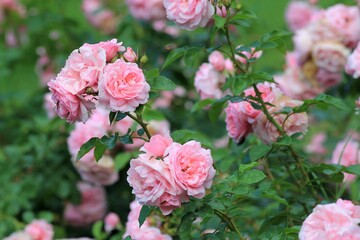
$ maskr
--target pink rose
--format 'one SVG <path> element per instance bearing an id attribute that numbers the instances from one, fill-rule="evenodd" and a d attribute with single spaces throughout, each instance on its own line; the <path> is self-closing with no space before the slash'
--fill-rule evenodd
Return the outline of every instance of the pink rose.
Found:
<path id="1" fill-rule="evenodd" d="M 48 118 L 51 119 L 55 118 L 55 117 L 57 114 L 55 110 L 56 109 L 56 105 L 52 99 L 52 97 L 51 93 L 46 93 L 44 96 L 44 103 L 43 105 L 45 110 L 46 110 Z"/>
<path id="2" fill-rule="evenodd" d="M 226 124 L 226 128 L 229 136 L 237 143 L 241 142 L 252 130 L 251 131 L 251 126 L 249 122 L 248 123 L 248 119 L 247 115 L 242 112 L 240 108 L 240 102 L 236 103 L 229 103 L 227 108 L 225 110 L 226 114 L 226 118 L 225 120 Z"/>
<path id="3" fill-rule="evenodd" d="M 35 68 L 36 71 L 41 81 L 41 85 L 43 86 L 47 86 L 47 83 L 52 79 L 56 77 L 55 73 L 54 72 L 54 68 L 52 63 L 44 48 L 39 48 L 45 51 L 41 53 L 36 63 Z"/>
<path id="4" fill-rule="evenodd" d="M 312 56 L 316 65 L 320 68 L 321 68 L 329 72 L 330 72 L 334 73 L 343 71 L 347 58 L 350 53 L 350 50 L 348 49 L 343 45 L 337 42 L 333 42 L 329 41 L 330 42 L 320 42 L 317 44 L 313 46 L 312 52 Z"/>
<path id="5" fill-rule="evenodd" d="M 98 49 L 104 49 L 106 54 L 106 61 L 109 62 L 116 56 L 117 56 L 118 52 L 123 51 L 125 51 L 125 47 L 121 45 L 123 44 L 122 43 L 118 43 L 117 40 L 118 39 L 111 39 L 113 40 L 102 42 L 100 42 L 96 44 L 84 44 L 84 46 L 92 48 L 94 51 L 98 51 Z"/>
<path id="6" fill-rule="evenodd" d="M 162 161 L 151 157 L 145 154 L 140 154 L 138 158 L 130 160 L 130 167 L 127 173 L 128 175 L 127 180 L 130 186 L 133 188 L 132 193 L 136 195 L 136 200 L 141 204 L 153 206 L 158 206 L 164 215 L 171 214 L 172 210 L 180 206 L 182 200 L 185 201 L 187 197 L 179 195 L 183 192 L 180 186 L 177 185 L 172 177 L 168 166 Z"/>
<path id="7" fill-rule="evenodd" d="M 52 225 L 43 220 L 35 220 L 28 224 L 25 229 L 25 233 L 29 234 L 32 238 L 34 240 L 52 240 L 54 234 Z"/>
<path id="8" fill-rule="evenodd" d="M 268 108 L 269 112 L 277 123 L 282 126 L 286 134 L 290 136 L 296 133 L 300 133 L 304 134 L 307 130 L 308 126 L 308 117 L 306 113 L 300 113 L 292 114 L 288 118 L 286 114 L 282 114 L 278 113 L 285 107 L 296 107 L 302 105 L 302 101 L 293 100 L 286 96 L 282 96 L 271 103 L 276 106 Z M 261 113 L 256 120 L 253 125 L 253 131 L 264 143 L 269 144 L 276 141 L 281 135 L 275 126 L 269 121 L 264 113 Z"/>
<path id="9" fill-rule="evenodd" d="M 87 225 L 96 221 L 102 219 L 105 214 L 106 208 L 106 197 L 104 188 L 99 186 L 94 186 L 84 182 L 79 182 L 77 185 L 79 191 L 80 191 L 82 199 L 80 204 L 76 205 L 69 203 L 65 204 L 64 217 L 65 221 L 69 224 L 75 226 L 82 226 Z"/>
<path id="10" fill-rule="evenodd" d="M 359 143 L 355 141 L 352 139 L 348 140 L 346 140 L 338 143 L 332 155 L 332 160 L 330 161 L 334 164 L 339 164 L 347 167 L 356 164 L 360 164 L 360 148 Z M 347 173 L 344 173 L 344 182 L 350 182 L 355 180 L 356 179 L 356 175 L 351 174 Z"/>
<path id="11" fill-rule="evenodd" d="M 162 0 L 150 0 L 146 1 L 142 0 L 126 0 L 126 4 L 128 5 L 130 12 L 136 19 L 150 21 L 161 20 L 165 20 L 166 18 L 166 12 Z"/>
<path id="12" fill-rule="evenodd" d="M 65 89 L 64 88 L 61 82 L 53 80 L 48 83 L 49 89 L 52 93 L 52 99 L 56 106 L 55 110 L 60 117 L 67 120 L 68 122 L 72 122 L 79 121 L 86 122 L 90 115 L 91 110 L 95 108 L 95 104 L 91 101 L 87 100 L 81 96 L 73 94 Z"/>
<path id="13" fill-rule="evenodd" d="M 202 198 L 205 194 L 205 190 L 210 188 L 214 177 L 216 172 L 213 167 L 213 161 L 210 150 L 202 148 L 200 143 L 195 141 L 190 141 L 182 145 L 177 143 L 172 143 L 166 151 L 168 154 L 168 156 L 164 158 L 164 162 L 167 164 L 171 174 L 175 181 L 183 190 L 187 191 L 187 194 L 196 198 Z"/>
<path id="14" fill-rule="evenodd" d="M 156 157 L 161 157 L 164 155 L 165 151 L 173 142 L 172 138 L 167 134 L 168 135 L 163 135 L 157 134 L 153 136 L 152 136 L 149 142 L 145 143 L 143 147 L 140 150 L 145 152 L 150 155 Z"/>
<path id="15" fill-rule="evenodd" d="M 140 228 L 139 227 L 139 222 L 138 220 L 142 206 L 134 200 L 130 205 L 130 211 L 126 225 L 126 231 L 123 236 L 123 238 L 129 236 L 133 239 L 137 239 L 160 240 L 171 240 L 172 238 L 168 235 L 162 234 L 160 230 L 158 228 L 150 226 L 151 222 L 154 222 L 155 218 L 150 220 L 150 217 L 147 218 Z"/>
<path id="16" fill-rule="evenodd" d="M 307 26 L 311 20 L 314 14 L 317 9 L 308 3 L 307 2 L 295 1 L 291 1 L 287 7 L 285 17 L 286 17 L 286 21 L 292 31 L 295 31 L 303 28 Z"/>
<path id="17" fill-rule="evenodd" d="M 348 58 L 347 61 L 345 69 L 347 73 L 355 78 L 359 78 L 360 76 L 360 42 L 358 45 Z"/>
<path id="18" fill-rule="evenodd" d="M 214 14 L 215 10 L 213 6 L 209 0 L 190 0 L 186 1 L 180 0 L 164 0 L 164 5 L 166 10 L 167 18 L 173 21 L 182 28 L 189 30 L 193 30 L 198 27 L 205 27 L 210 20 Z"/>
<path id="19" fill-rule="evenodd" d="M 224 70 L 225 68 L 225 59 L 221 52 L 217 51 L 215 51 L 210 54 L 209 59 L 210 64 L 214 67 L 215 70 L 220 72 Z"/>
<path id="20" fill-rule="evenodd" d="M 138 58 L 136 53 L 133 51 L 131 47 L 127 47 L 125 54 L 124 52 L 124 57 L 126 61 L 131 62 L 136 62 Z"/>
<path id="21" fill-rule="evenodd" d="M 306 147 L 306 151 L 310 153 L 321 154 L 326 154 L 327 150 L 324 146 L 324 143 L 326 139 L 326 134 L 324 133 L 319 133 L 315 134 L 310 142 Z"/>
<path id="22" fill-rule="evenodd" d="M 20 231 L 18 232 L 12 233 L 11 235 L 3 239 L 6 240 L 33 240 L 32 236 L 27 233 Z"/>
<path id="23" fill-rule="evenodd" d="M 326 18 L 329 24 L 341 34 L 344 38 L 344 42 L 347 46 L 351 47 L 355 47 L 360 40 L 360 13 L 359 8 L 355 6 L 351 7 L 341 4 L 336 4 L 326 10 Z"/>
<path id="24" fill-rule="evenodd" d="M 99 101 L 108 108 L 114 111 L 128 112 L 133 111 L 141 104 L 148 102 L 150 87 L 146 81 L 142 70 L 134 63 L 128 63 L 121 59 L 119 59 L 112 63 L 108 64 L 105 68 L 99 83 Z"/>
<path id="25" fill-rule="evenodd" d="M 120 222 L 120 218 L 119 217 L 116 213 L 112 212 L 109 212 L 105 217 L 104 224 L 105 222 L 105 230 L 106 232 L 110 232 L 115 229 Z"/>
<path id="26" fill-rule="evenodd" d="M 194 84 L 197 91 L 200 95 L 201 99 L 211 98 L 215 98 L 218 99 L 222 97 L 223 93 L 221 89 L 221 85 L 225 84 L 226 79 L 225 75 L 215 70 L 215 69 L 211 64 L 207 63 L 203 63 L 200 67 L 195 76 L 195 80 Z"/>
<path id="27" fill-rule="evenodd" d="M 358 225 L 360 221 L 358 217 L 358 213 L 360 212 L 360 207 L 354 205 L 349 201 L 345 201 L 338 199 L 336 203 L 327 204 L 323 205 L 318 205 L 314 208 L 312 213 L 306 218 L 304 222 L 299 233 L 299 240 L 344 240 L 357 239 L 360 235 L 360 228 Z"/>

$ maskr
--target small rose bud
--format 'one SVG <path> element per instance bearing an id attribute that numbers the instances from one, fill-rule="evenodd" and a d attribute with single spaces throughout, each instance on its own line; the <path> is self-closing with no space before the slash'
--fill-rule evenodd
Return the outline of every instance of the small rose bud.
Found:
<path id="1" fill-rule="evenodd" d="M 130 62 L 136 62 L 138 58 L 136 53 L 133 51 L 131 47 L 128 47 L 125 53 L 124 54 L 125 61 L 126 60 Z"/>
<path id="2" fill-rule="evenodd" d="M 145 55 L 141 57 L 140 62 L 140 63 L 144 64 L 148 62 L 148 57 Z"/>
<path id="3" fill-rule="evenodd" d="M 120 220 L 117 214 L 113 212 L 112 212 L 108 214 L 107 214 L 104 221 L 105 223 L 105 230 L 106 232 L 110 232 L 115 229 L 116 229 L 117 226 L 120 222 Z"/>

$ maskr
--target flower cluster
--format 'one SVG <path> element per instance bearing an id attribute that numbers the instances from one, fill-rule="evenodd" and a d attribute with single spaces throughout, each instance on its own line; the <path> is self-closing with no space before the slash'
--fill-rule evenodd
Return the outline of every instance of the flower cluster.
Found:
<path id="1" fill-rule="evenodd" d="M 331 161 L 333 164 L 337 164 L 342 165 L 347 167 L 352 165 L 359 164 L 360 164 L 360 145 L 356 138 L 356 133 L 352 133 L 347 139 L 338 143 L 335 148 L 334 152 L 333 152 Z M 356 175 L 347 173 L 344 173 L 344 182 L 350 182 L 355 180 L 356 179 Z"/>
<path id="2" fill-rule="evenodd" d="M 132 62 L 137 59 L 136 55 L 131 48 L 126 48 L 115 39 L 110 41 L 93 44 L 85 44 L 71 53 L 66 62 L 65 66 L 57 76 L 57 77 L 48 83 L 49 88 L 52 93 L 52 98 L 56 105 L 56 111 L 60 117 L 65 119 L 69 122 L 81 121 L 86 122 L 95 106 L 99 103 L 111 111 L 120 111 L 125 112 L 134 111 L 139 105 L 147 102 L 149 96 L 150 86 L 146 81 L 143 72 L 136 63 Z"/>
<path id="3" fill-rule="evenodd" d="M 280 75 L 275 78 L 280 85 L 280 87 L 287 95 L 296 99 L 302 99 L 311 98 L 324 91 L 340 83 L 342 78 L 342 72 L 344 71 L 346 63 L 352 49 L 356 47 L 360 39 L 360 10 L 356 7 L 352 7 L 341 4 L 335 5 L 326 9 L 319 9 L 304 2 L 292 2 L 287 10 L 286 16 L 291 29 L 295 31 L 294 39 L 295 50 L 288 56 L 286 69 L 284 74 Z M 353 72 L 354 61 L 350 59 L 347 67 L 348 71 Z"/>
<path id="4" fill-rule="evenodd" d="M 237 143 L 241 142 L 249 133 L 254 132 L 263 142 L 268 144 L 276 141 L 281 135 L 281 134 L 278 130 L 262 111 L 254 108 L 251 98 L 256 97 L 256 94 L 253 88 L 248 88 L 244 93 L 248 100 L 240 102 L 229 103 L 228 107 L 225 109 L 226 115 L 226 123 L 228 134 Z M 299 113 L 288 115 L 282 112 L 284 108 L 292 108 L 302 105 L 301 101 L 291 99 L 283 94 L 274 84 L 266 83 L 259 83 L 257 86 L 265 103 L 269 103 L 272 105 L 267 105 L 267 109 L 273 118 L 284 130 L 287 135 L 292 135 L 296 133 L 303 133 L 307 131 L 308 123 L 308 118 L 306 113 Z"/>
<path id="5" fill-rule="evenodd" d="M 196 141 L 190 141 L 184 144 L 175 143 L 170 136 L 157 134 L 152 137 L 149 142 L 144 144 L 144 146 L 140 149 L 143 153 L 136 158 L 131 160 L 127 180 L 132 188 L 138 202 L 143 205 L 158 206 L 164 215 L 169 214 L 183 202 L 189 202 L 189 196 L 197 198 L 201 198 L 205 196 L 205 191 L 211 187 L 213 179 L 216 173 L 212 165 L 213 161 L 210 150 L 202 148 L 200 143 Z"/>
<path id="6" fill-rule="evenodd" d="M 24 231 L 15 232 L 3 240 L 53 240 L 54 232 L 52 225 L 43 220 L 33 220 L 31 223 L 26 226 Z"/>
<path id="7" fill-rule="evenodd" d="M 90 23 L 92 25 L 96 28 L 107 34 L 111 34 L 115 32 L 117 28 L 118 24 L 120 20 L 116 13 L 105 6 L 103 5 L 105 5 L 103 0 L 83 0 L 82 4 L 82 8 L 85 15 L 87 19 Z"/>
<path id="8" fill-rule="evenodd" d="M 70 203 L 66 203 L 64 211 L 64 218 L 67 223 L 74 226 L 82 226 L 87 225 L 103 218 L 105 214 L 106 210 L 106 196 L 105 189 L 100 186 L 96 186 L 83 182 L 78 182 L 77 187 L 80 192 L 81 196 L 81 200 L 80 204 L 76 205 Z"/>
<path id="9" fill-rule="evenodd" d="M 137 239 L 160 240 L 169 240 L 173 239 L 168 235 L 160 233 L 162 232 L 157 227 L 153 226 L 152 226 L 151 222 L 153 222 L 157 220 L 155 218 L 154 221 L 150 221 L 149 217 L 147 218 L 143 224 L 139 228 L 139 217 L 142 206 L 138 203 L 138 202 L 134 201 L 130 204 L 130 213 L 129 213 L 126 225 L 126 231 L 123 236 L 125 239 L 128 235 L 129 236 L 133 239 Z"/>
<path id="10" fill-rule="evenodd" d="M 189 30 L 193 30 L 198 27 L 204 27 L 208 24 L 215 12 L 215 8 L 214 7 L 209 0 L 191 0 L 187 1 L 179 0 L 164 0 L 164 5 L 166 10 L 167 18 L 173 21 L 182 28 Z"/>
<path id="11" fill-rule="evenodd" d="M 358 224 L 360 223 L 360 206 L 355 206 L 351 201 L 339 199 L 334 203 L 322 205 L 318 205 L 314 208 L 312 213 L 306 218 L 303 224 L 299 233 L 299 240 L 329 240 L 344 239 L 351 240 L 360 239 L 360 228 Z"/>
<path id="12" fill-rule="evenodd" d="M 214 51 L 209 57 L 209 63 L 203 63 L 200 67 L 198 71 L 196 72 L 194 84 L 197 91 L 200 95 L 201 99 L 211 98 L 220 99 L 224 94 L 221 89 L 222 85 L 225 84 L 227 74 L 232 74 L 234 71 L 234 67 L 232 61 L 229 59 L 225 59 L 222 53 L 218 51 Z"/>

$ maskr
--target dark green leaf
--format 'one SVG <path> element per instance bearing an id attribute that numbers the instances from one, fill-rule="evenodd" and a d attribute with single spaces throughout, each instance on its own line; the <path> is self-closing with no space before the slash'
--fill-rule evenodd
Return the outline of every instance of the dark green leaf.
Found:
<path id="1" fill-rule="evenodd" d="M 117 112 L 116 116 L 115 121 L 119 121 L 123 119 L 127 116 L 126 114 L 121 112 Z"/>
<path id="2" fill-rule="evenodd" d="M 145 133 L 144 129 L 140 128 L 142 129 L 137 130 L 137 134 L 140 136 L 141 136 Z"/>
<path id="3" fill-rule="evenodd" d="M 189 212 L 182 217 L 180 224 L 177 230 L 177 231 L 179 235 L 180 239 L 185 240 L 191 239 L 191 232 L 192 224 L 195 219 L 195 215 L 193 212 Z"/>
<path id="4" fill-rule="evenodd" d="M 212 122 L 216 122 L 218 118 L 222 112 L 225 104 L 228 100 L 232 98 L 231 96 L 226 96 L 221 99 L 217 100 L 216 102 L 212 104 L 210 109 L 209 112 L 209 117 Z"/>
<path id="5" fill-rule="evenodd" d="M 240 175 L 239 179 L 239 183 L 243 183 L 250 184 L 256 183 L 262 181 L 266 176 L 263 172 L 259 170 L 253 170 L 255 169 L 247 171 Z"/>
<path id="6" fill-rule="evenodd" d="M 239 173 L 241 174 L 245 171 L 250 170 L 248 169 L 253 169 L 254 167 L 259 165 L 259 163 L 255 162 L 251 162 L 253 163 L 245 164 L 240 164 L 239 169 Z"/>
<path id="7" fill-rule="evenodd" d="M 116 115 L 116 112 L 111 112 L 109 113 L 109 117 L 110 125 L 112 123 Z"/>
<path id="8" fill-rule="evenodd" d="M 345 173 L 346 172 L 354 174 L 357 174 L 355 175 L 360 176 L 360 164 L 354 164 L 356 165 L 352 165 L 344 168 L 345 169 Z"/>
<path id="9" fill-rule="evenodd" d="M 162 69 L 164 69 L 178 59 L 183 56 L 184 56 L 187 50 L 186 46 L 181 48 L 178 48 L 171 51 L 169 55 L 167 57 L 162 67 Z"/>
<path id="10" fill-rule="evenodd" d="M 114 134 L 116 135 L 111 135 L 110 137 L 106 136 L 103 136 L 100 140 L 100 141 L 104 146 L 105 144 L 107 148 L 110 149 L 114 148 L 116 144 L 117 140 L 118 134 Z"/>
<path id="11" fill-rule="evenodd" d="M 119 137 L 119 141 L 124 144 L 132 144 L 133 142 L 133 141 L 130 135 L 126 134 L 128 135 L 124 135 Z"/>
<path id="12" fill-rule="evenodd" d="M 211 104 L 216 100 L 213 99 L 203 99 L 205 100 L 201 100 L 195 103 L 192 108 L 191 111 L 192 112 L 196 112 L 197 110 L 201 110 L 206 106 L 210 105 Z"/>
<path id="13" fill-rule="evenodd" d="M 265 145 L 256 145 L 251 148 L 249 153 L 251 161 L 253 162 L 258 160 L 267 155 L 268 153 L 272 148 L 271 146 Z"/>
<path id="14" fill-rule="evenodd" d="M 215 23 L 216 26 L 221 29 L 225 26 L 227 19 L 215 14 L 213 17 L 214 17 Z"/>
<path id="15" fill-rule="evenodd" d="M 177 142 L 182 143 L 182 144 L 187 142 L 190 140 L 194 140 L 199 141 L 202 145 L 210 148 L 212 147 L 212 143 L 211 142 L 205 135 L 201 133 L 188 130 L 178 130 L 173 132 L 172 131 L 171 135 L 174 141 Z"/>
<path id="16" fill-rule="evenodd" d="M 158 68 L 155 68 L 148 71 L 145 71 L 144 73 L 146 80 L 152 79 L 158 77 L 160 73 Z"/>
<path id="17" fill-rule="evenodd" d="M 77 155 L 77 158 L 75 159 L 79 160 L 93 148 L 94 148 L 96 144 L 99 140 L 99 138 L 95 137 L 92 138 L 87 141 L 87 142 L 82 145 Z"/>
<path id="18" fill-rule="evenodd" d="M 98 141 L 95 147 L 94 152 L 95 160 L 98 162 L 102 157 L 106 149 L 106 145 L 104 145 L 99 141 Z"/>
<path id="19" fill-rule="evenodd" d="M 278 195 L 274 190 L 270 189 L 270 190 L 265 191 L 262 195 L 267 198 L 272 199 L 278 202 L 287 206 L 289 206 L 288 202 L 283 198 Z"/>
<path id="20" fill-rule="evenodd" d="M 147 217 L 151 214 L 154 209 L 154 207 L 145 205 L 143 205 L 141 209 L 140 214 L 138 219 L 139 223 L 139 227 L 143 226 L 142 225 L 145 221 Z"/>
<path id="21" fill-rule="evenodd" d="M 163 76 L 158 76 L 158 77 L 151 79 L 147 80 L 151 88 L 151 90 L 173 90 L 176 88 L 176 84 L 174 83 L 169 79 Z"/>

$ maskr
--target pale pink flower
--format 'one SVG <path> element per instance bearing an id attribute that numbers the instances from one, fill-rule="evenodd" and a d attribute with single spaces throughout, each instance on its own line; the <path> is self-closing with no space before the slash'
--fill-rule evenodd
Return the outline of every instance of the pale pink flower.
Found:
<path id="1" fill-rule="evenodd" d="M 156 134 L 151 137 L 149 142 L 146 142 L 142 148 L 140 150 L 145 152 L 150 155 L 154 157 L 161 157 L 164 155 L 165 151 L 173 142 L 172 138 L 167 134 L 167 135 Z"/>
<path id="2" fill-rule="evenodd" d="M 252 130 L 251 129 L 251 125 L 248 121 L 248 118 L 246 114 L 242 111 L 241 112 L 240 103 L 241 102 L 233 103 L 230 102 L 225 110 L 226 114 L 226 118 L 225 120 L 226 124 L 226 128 L 229 136 L 237 143 L 241 142 Z"/>
<path id="3" fill-rule="evenodd" d="M 347 61 L 345 69 L 347 73 L 355 78 L 359 78 L 360 76 L 360 44 L 358 44 L 358 45 L 348 58 Z"/>
<path id="4" fill-rule="evenodd" d="M 225 62 L 225 70 L 230 73 L 233 73 L 235 70 L 233 62 L 229 59 L 226 59 Z"/>
<path id="5" fill-rule="evenodd" d="M 319 84 L 322 88 L 327 89 L 331 87 L 335 86 L 341 83 L 342 79 L 342 72 L 330 72 L 324 69 L 318 69 L 316 76 L 316 79 Z"/>
<path id="6" fill-rule="evenodd" d="M 162 91 L 160 92 L 160 96 L 155 100 L 152 106 L 155 108 L 169 108 L 171 105 L 175 97 L 184 97 L 186 93 L 186 89 L 181 86 L 177 86 L 174 91 Z"/>
<path id="7" fill-rule="evenodd" d="M 125 54 L 124 52 L 124 57 L 126 61 L 131 62 L 136 62 L 138 58 L 137 54 L 133 51 L 131 47 L 127 47 Z"/>
<path id="8" fill-rule="evenodd" d="M 340 43 L 336 42 L 327 41 L 323 41 L 318 43 L 313 46 L 312 51 L 312 56 L 315 63 L 318 67 L 330 72 L 334 73 L 343 71 L 347 58 L 350 54 L 350 50 Z"/>
<path id="9" fill-rule="evenodd" d="M 308 126 L 308 117 L 306 113 L 296 113 L 291 115 L 287 118 L 287 114 L 279 113 L 284 107 L 296 107 L 302 105 L 302 102 L 297 100 L 293 100 L 286 96 L 281 96 L 272 103 L 275 107 L 268 108 L 269 112 L 277 123 L 282 126 L 286 134 L 290 136 L 296 133 L 300 133 L 304 134 L 307 130 Z M 280 133 L 274 125 L 274 124 L 269 121 L 264 113 L 261 113 L 256 120 L 253 125 L 253 131 L 264 143 L 269 144 L 276 141 L 281 135 Z"/>
<path id="10" fill-rule="evenodd" d="M 4 240 L 33 240 L 32 236 L 27 233 L 26 233 L 22 231 L 18 231 L 20 232 L 15 232 L 13 233 L 9 236 L 3 239 Z"/>
<path id="11" fill-rule="evenodd" d="M 29 234 L 32 238 L 34 240 L 52 240 L 53 238 L 54 233 L 52 225 L 43 220 L 35 220 L 33 221 L 25 227 L 25 233 Z"/>
<path id="12" fill-rule="evenodd" d="M 56 110 L 55 112 L 56 105 L 52 99 L 51 97 L 52 97 L 51 93 L 46 93 L 44 96 L 44 105 L 43 103 L 44 108 L 46 111 L 48 118 L 51 119 L 56 118 L 54 117 L 57 116 Z"/>
<path id="13" fill-rule="evenodd" d="M 217 4 L 216 7 L 216 14 L 221 17 L 225 18 L 227 15 L 227 11 L 225 6 L 219 7 Z"/>
<path id="14" fill-rule="evenodd" d="M 113 111 L 129 112 L 134 110 L 141 104 L 148 102 L 150 88 L 149 84 L 146 82 L 144 74 L 137 64 L 126 62 L 122 59 L 118 59 L 113 63 L 108 64 L 105 68 L 99 83 L 99 102 L 101 103 Z"/>
<path id="15" fill-rule="evenodd" d="M 170 214 L 172 210 L 180 206 L 182 201 L 188 201 L 187 196 L 180 196 L 183 191 L 181 187 L 177 185 L 171 175 L 169 167 L 162 161 L 144 154 L 140 154 L 138 158 L 130 160 L 130 167 L 127 173 L 128 175 L 127 180 L 130 186 L 133 188 L 132 193 L 136 196 L 136 200 L 141 204 L 159 207 L 164 215 Z"/>
<path id="16" fill-rule="evenodd" d="M 251 48 L 251 52 L 243 51 L 239 51 L 240 54 L 241 52 L 241 54 L 246 56 L 246 58 L 245 58 L 242 56 L 236 54 L 235 56 L 236 60 L 243 64 L 247 64 L 247 60 L 251 59 L 252 58 L 259 59 L 262 55 L 262 51 L 253 52 L 255 51 L 255 48 Z M 240 47 L 239 45 L 238 47 Z"/>
<path id="17" fill-rule="evenodd" d="M 52 63 L 49 57 L 45 52 L 44 54 L 40 55 L 36 63 L 35 68 L 35 69 L 37 73 L 40 78 L 41 85 L 46 86 L 47 86 L 47 83 L 52 79 L 56 77 Z"/>
<path id="18" fill-rule="evenodd" d="M 200 67 L 195 76 L 195 80 L 194 84 L 197 91 L 200 95 L 201 99 L 211 98 L 215 98 L 218 99 L 222 97 L 223 93 L 221 89 L 221 86 L 225 83 L 226 79 L 225 75 L 217 71 L 216 70 L 211 64 L 207 63 L 203 63 Z"/>
<path id="19" fill-rule="evenodd" d="M 119 43 L 118 44 L 117 39 L 113 39 L 111 40 L 94 44 L 84 44 L 85 47 L 89 47 L 93 49 L 93 51 L 101 51 L 98 49 L 102 49 L 105 50 L 106 60 L 108 62 L 109 62 L 115 57 L 116 57 L 119 52 L 124 51 L 125 51 L 125 47 L 124 46 L 123 47 L 121 42 Z"/>
<path id="20" fill-rule="evenodd" d="M 306 151 L 310 153 L 321 154 L 326 154 L 327 150 L 324 146 L 324 143 L 326 139 L 326 134 L 321 132 L 322 133 L 318 133 L 313 136 L 310 142 L 306 147 Z"/>
<path id="21" fill-rule="evenodd" d="M 205 190 L 210 188 L 214 177 L 216 172 L 212 165 L 213 165 L 213 161 L 210 150 L 202 148 L 200 143 L 195 141 L 190 141 L 182 145 L 178 143 L 172 143 L 169 148 L 167 148 L 166 152 L 168 156 L 164 158 L 164 162 L 168 165 L 171 175 L 175 180 L 175 181 L 182 189 L 186 191 L 188 195 L 197 198 L 202 198 L 205 194 Z"/>
<path id="22" fill-rule="evenodd" d="M 69 224 L 75 226 L 80 226 L 87 225 L 103 218 L 105 214 L 106 210 L 106 196 L 104 188 L 99 186 L 94 186 L 84 182 L 79 182 L 77 185 L 79 191 L 80 191 L 82 199 L 80 204 L 76 205 L 69 203 L 65 204 L 64 217 L 65 221 Z"/>
<path id="23" fill-rule="evenodd" d="M 225 68 L 225 59 L 222 53 L 218 51 L 215 51 L 210 54 L 209 59 L 210 64 L 214 67 L 214 69 L 220 72 L 224 70 Z"/>
<path id="24" fill-rule="evenodd" d="M 339 142 L 336 147 L 332 155 L 332 160 L 330 161 L 334 164 L 339 164 L 347 167 L 356 164 L 360 164 L 360 147 L 358 142 L 354 141 L 354 139 L 350 138 L 350 139 Z M 346 182 L 350 182 L 355 180 L 356 179 L 356 175 L 351 174 L 347 173 L 344 173 L 344 181 Z"/>
<path id="25" fill-rule="evenodd" d="M 165 20 L 166 18 L 166 12 L 162 0 L 146 0 L 148 1 L 140 0 L 126 0 L 126 2 L 133 17 L 140 20 L 152 21 L 159 20 Z"/>
<path id="26" fill-rule="evenodd" d="M 148 217 L 139 229 L 139 222 L 138 220 L 142 206 L 138 202 L 134 201 L 130 204 L 130 211 L 126 225 L 126 231 L 123 236 L 124 239 L 128 236 L 135 240 L 147 239 L 150 240 L 170 240 L 172 239 L 169 235 L 163 234 L 161 232 L 158 228 L 150 226 L 151 222 Z"/>
<path id="27" fill-rule="evenodd" d="M 350 7 L 343 4 L 336 4 L 326 10 L 326 18 L 329 24 L 341 34 L 344 38 L 344 42 L 347 46 L 352 47 L 356 46 L 360 39 L 360 11 L 358 7 L 354 6 Z"/>
<path id="28" fill-rule="evenodd" d="M 215 11 L 214 7 L 209 0 L 190 0 L 186 1 L 180 0 L 164 0 L 164 5 L 166 10 L 167 18 L 173 21 L 182 28 L 189 30 L 193 30 L 198 27 L 205 27 L 212 17 Z"/>
<path id="29" fill-rule="evenodd" d="M 119 216 L 115 213 L 113 212 L 111 212 L 106 215 L 104 220 L 105 226 L 105 230 L 106 232 L 110 232 L 115 229 L 120 222 L 120 220 Z"/>
<path id="30" fill-rule="evenodd" d="M 292 31 L 294 31 L 298 30 L 307 26 L 311 20 L 313 16 L 313 15 L 317 9 L 313 6 L 306 2 L 298 1 L 293 1 L 291 2 L 290 2 L 286 10 L 286 14 L 285 15 L 287 23 Z"/>
<path id="31" fill-rule="evenodd" d="M 152 22 L 152 26 L 154 30 L 159 32 L 163 32 L 173 37 L 175 37 L 179 36 L 180 32 L 180 30 L 177 26 L 169 25 L 168 25 L 166 20 L 157 20 Z"/>
<path id="32" fill-rule="evenodd" d="M 360 207 L 354 205 L 349 201 L 338 199 L 336 203 L 327 204 L 323 205 L 318 205 L 314 208 L 312 213 L 306 218 L 303 224 L 299 233 L 299 240 L 344 240 L 359 239 L 360 235 L 360 228 L 358 225 L 360 222 L 359 214 L 360 210 Z"/>

